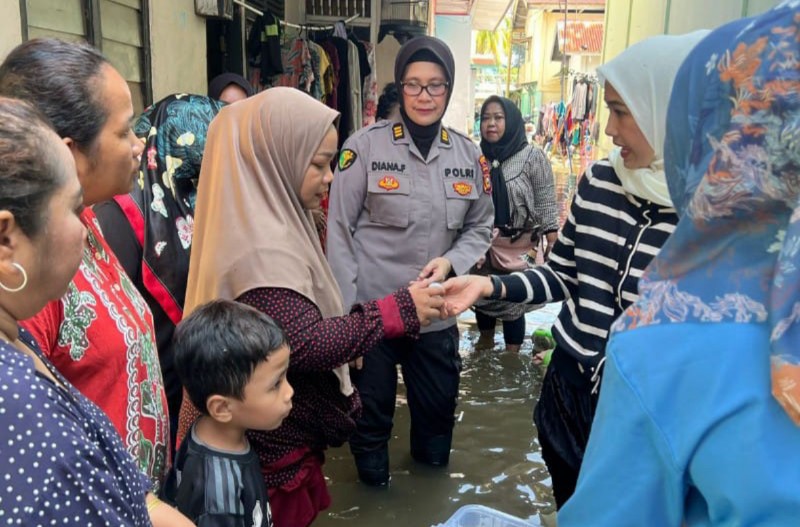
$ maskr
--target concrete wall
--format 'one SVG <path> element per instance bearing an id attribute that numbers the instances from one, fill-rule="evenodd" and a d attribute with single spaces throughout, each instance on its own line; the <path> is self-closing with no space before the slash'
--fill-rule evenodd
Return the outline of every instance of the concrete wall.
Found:
<path id="1" fill-rule="evenodd" d="M 0 60 L 4 59 L 7 54 L 22 41 L 20 6 L 18 1 L 6 1 L 0 1 L 0 40 Z"/>
<path id="2" fill-rule="evenodd" d="M 153 93 L 153 100 L 156 101 L 170 94 L 178 92 L 188 92 L 205 94 L 207 89 L 206 20 L 194 14 L 194 0 L 150 0 L 150 35 Z"/>
<path id="3" fill-rule="evenodd" d="M 303 0 L 285 0 L 285 21 L 290 23 L 299 24 L 304 23 L 303 16 L 304 12 L 305 12 Z"/>
<path id="4" fill-rule="evenodd" d="M 607 0 L 606 9 L 606 27 L 604 47 L 604 61 L 609 60 L 632 44 L 650 36 L 661 34 L 681 34 L 700 29 L 712 29 L 737 18 L 754 15 L 765 11 L 778 4 L 781 0 L 706 0 L 702 2 L 695 0 L 649 0 L 645 2 L 638 0 Z"/>
<path id="5" fill-rule="evenodd" d="M 707 0 L 703 1 L 691 0 L 649 0 L 645 2 L 638 0 L 607 0 L 603 61 L 610 60 L 629 46 L 648 37 L 661 34 L 681 34 L 700 29 L 712 29 L 736 19 L 761 13 L 777 5 L 782 0 Z M 601 133 L 600 147 L 601 153 L 605 151 L 611 146 L 607 137 Z M 607 110 L 600 104 L 599 119 L 602 126 L 607 121 Z"/>
<path id="6" fill-rule="evenodd" d="M 524 84 L 536 82 L 543 104 L 561 101 L 561 79 L 559 73 L 562 66 L 561 61 L 551 61 L 558 23 L 563 21 L 563 15 L 539 10 L 531 10 L 526 25 L 526 34 L 532 36 L 531 44 L 529 49 L 530 53 L 522 67 L 520 82 Z M 566 68 L 591 73 L 599 62 L 599 57 L 593 56 L 571 56 Z M 603 22 L 604 15 L 588 14 L 569 14 L 568 21 Z M 567 76 L 566 82 L 571 84 L 571 79 Z M 569 97 L 569 90 L 565 89 L 566 96 Z"/>
<path id="7" fill-rule="evenodd" d="M 194 14 L 194 0 L 150 0 L 150 41 L 152 65 L 153 96 L 156 101 L 174 92 L 185 91 L 205 94 L 207 88 L 206 67 L 206 38 L 205 19 Z M 20 5 L 16 0 L 0 0 L 0 61 L 12 49 L 22 41 Z"/>
<path id="8" fill-rule="evenodd" d="M 473 102 L 470 96 L 469 84 L 471 73 L 470 65 L 472 41 L 471 16 L 436 16 L 435 36 L 445 41 L 449 46 L 453 54 L 455 62 L 455 75 L 453 92 L 446 112 L 443 119 L 445 125 L 464 133 L 470 133 L 473 120 Z"/>

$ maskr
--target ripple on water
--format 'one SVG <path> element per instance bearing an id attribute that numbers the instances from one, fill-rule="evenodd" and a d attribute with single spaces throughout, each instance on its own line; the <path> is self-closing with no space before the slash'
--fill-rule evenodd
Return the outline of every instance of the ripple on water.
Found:
<path id="1" fill-rule="evenodd" d="M 434 525 L 445 521 L 460 507 L 467 504 L 482 504 L 537 523 L 554 510 L 551 489 L 552 483 L 542 459 L 531 418 L 533 406 L 541 385 L 544 370 L 531 363 L 531 345 L 528 338 L 519 353 L 505 353 L 501 334 L 496 335 L 493 349 L 475 350 L 478 334 L 464 314 L 460 321 L 461 330 L 460 349 L 463 365 L 459 404 L 450 465 L 445 469 L 437 469 L 416 464 L 408 453 L 409 418 L 404 385 L 400 384 L 393 436 L 390 446 L 391 466 L 393 477 L 390 489 L 372 489 L 359 484 L 347 446 L 329 451 L 325 468 L 334 505 L 314 522 L 315 527 L 338 526 L 357 521 L 361 527 L 409 527 Z M 534 312 L 527 315 L 528 333 L 554 319 L 558 309 L 550 305 L 548 313 Z"/>

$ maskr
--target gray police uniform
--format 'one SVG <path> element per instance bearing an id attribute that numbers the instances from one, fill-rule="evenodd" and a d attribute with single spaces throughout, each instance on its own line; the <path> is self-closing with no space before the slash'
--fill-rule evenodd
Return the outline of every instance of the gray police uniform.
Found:
<path id="1" fill-rule="evenodd" d="M 356 133 L 345 142 L 331 188 L 328 223 L 327 256 L 347 306 L 385 296 L 413 281 L 428 261 L 440 256 L 447 258 L 456 274 L 465 274 L 488 249 L 494 215 L 488 167 L 479 149 L 468 137 L 443 127 L 431 146 L 427 160 L 423 158 L 403 124 L 382 121 Z M 390 438 L 396 391 L 396 363 L 402 364 L 412 418 L 412 452 L 419 460 L 445 465 L 449 453 L 460 369 L 456 320 L 435 321 L 423 330 L 419 340 L 404 339 L 384 340 L 379 348 L 365 355 L 364 368 L 353 375 L 365 407 L 357 435 L 350 440 L 354 454 L 383 448 Z"/>

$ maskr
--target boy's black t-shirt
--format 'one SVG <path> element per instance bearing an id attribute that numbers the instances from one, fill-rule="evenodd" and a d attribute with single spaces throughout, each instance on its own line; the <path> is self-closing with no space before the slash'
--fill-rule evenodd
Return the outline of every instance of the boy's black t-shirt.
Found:
<path id="1" fill-rule="evenodd" d="M 200 527 L 273 527 L 266 486 L 261 473 L 258 457 L 251 448 L 241 454 L 216 450 L 200 442 L 195 435 L 193 426 L 189 435 L 185 438 L 176 454 L 175 461 L 169 472 L 161 497 L 163 501 L 175 507 Z"/>

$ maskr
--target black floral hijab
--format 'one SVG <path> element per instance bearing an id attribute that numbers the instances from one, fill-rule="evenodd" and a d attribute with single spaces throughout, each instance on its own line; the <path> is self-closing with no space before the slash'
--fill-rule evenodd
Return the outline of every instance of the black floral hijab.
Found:
<path id="1" fill-rule="evenodd" d="M 189 266 L 189 254 L 192 242 L 196 188 L 210 122 L 225 104 L 205 96 L 176 94 L 169 96 L 146 109 L 134 124 L 134 133 L 145 145 L 137 181 L 132 193 L 114 198 L 122 209 L 143 249 L 142 278 L 144 286 L 175 324 L 181 321 Z"/>
<path id="2" fill-rule="evenodd" d="M 491 96 L 482 104 L 481 113 L 481 120 L 489 103 L 497 103 L 502 106 L 505 117 L 505 130 L 503 136 L 495 143 L 490 143 L 482 138 L 480 145 L 482 152 L 490 164 L 491 170 L 492 196 L 495 209 L 495 226 L 501 228 L 508 226 L 511 222 L 511 215 L 509 199 L 501 164 L 507 159 L 525 148 L 528 144 L 525 132 L 524 122 L 520 111 L 511 100 L 497 96 Z"/>

